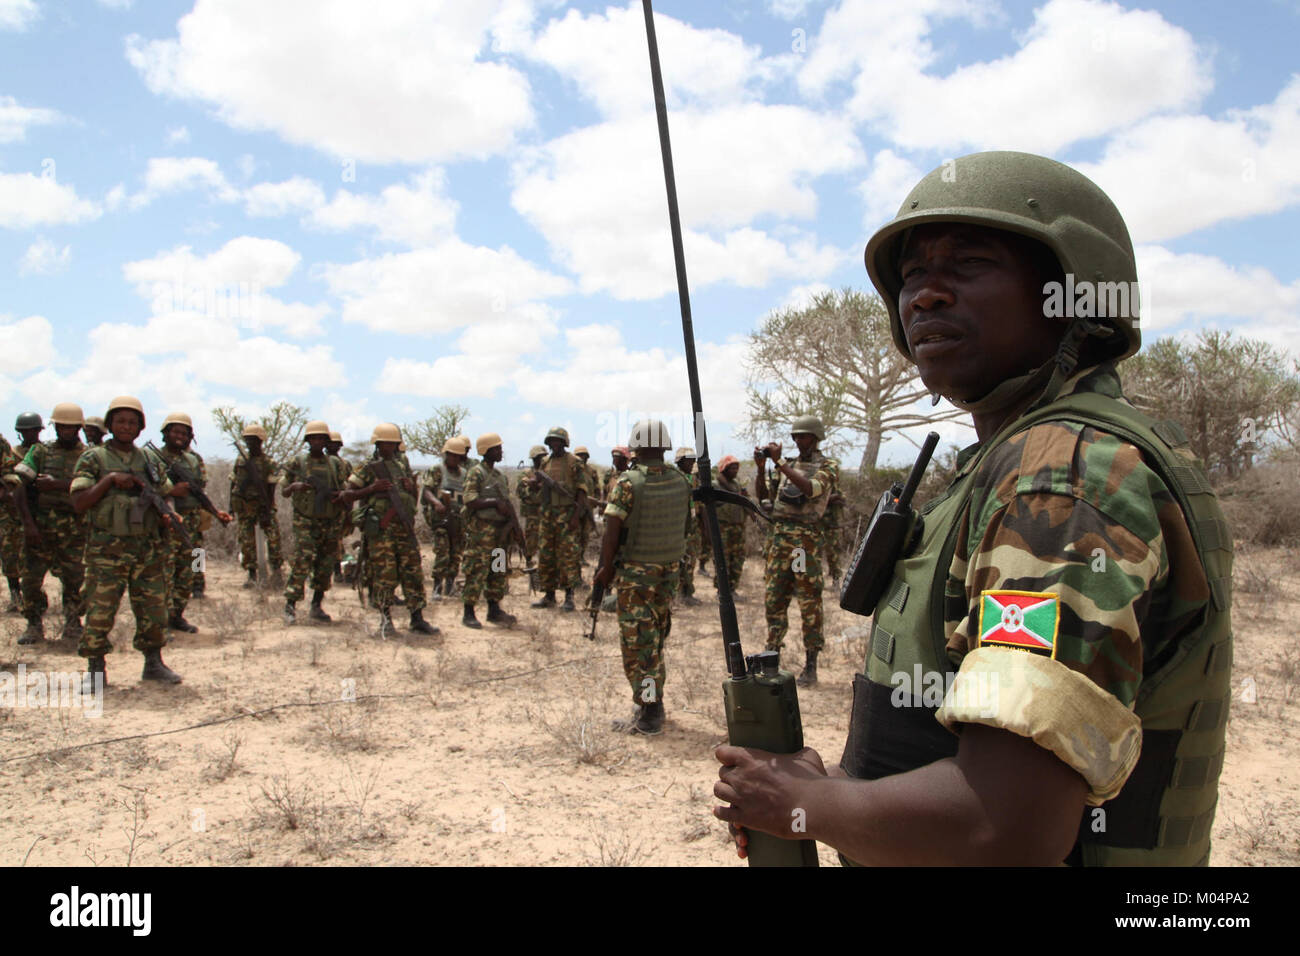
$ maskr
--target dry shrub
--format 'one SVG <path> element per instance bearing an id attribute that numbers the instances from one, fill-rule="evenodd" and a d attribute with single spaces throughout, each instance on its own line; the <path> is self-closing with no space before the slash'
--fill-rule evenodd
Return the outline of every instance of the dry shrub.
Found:
<path id="1" fill-rule="evenodd" d="M 1219 499 L 1236 540 L 1262 546 L 1300 544 L 1300 468 L 1296 463 L 1278 462 L 1255 467 L 1236 480 L 1218 488 Z"/>
<path id="2" fill-rule="evenodd" d="M 597 709 L 590 694 L 578 694 L 568 700 L 567 704 L 550 712 L 543 708 L 528 712 L 529 719 L 544 731 L 557 743 L 562 751 L 573 755 L 580 764 L 605 765 L 623 753 L 622 735 L 612 729 L 609 714 Z"/>

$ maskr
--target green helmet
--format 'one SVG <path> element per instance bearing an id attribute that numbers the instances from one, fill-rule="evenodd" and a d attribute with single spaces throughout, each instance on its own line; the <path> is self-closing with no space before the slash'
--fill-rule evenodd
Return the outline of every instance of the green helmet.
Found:
<path id="1" fill-rule="evenodd" d="M 910 229 L 929 222 L 960 222 L 1013 232 L 1038 240 L 1050 248 L 1074 282 L 1105 283 L 1105 289 L 1098 290 L 1095 317 L 1106 320 L 1120 331 L 1109 344 L 1116 360 L 1134 354 L 1140 347 L 1135 257 L 1126 224 L 1112 201 L 1096 184 L 1072 168 L 1041 156 L 1000 150 L 973 154 L 947 162 L 924 177 L 907 196 L 894 219 L 879 229 L 868 242 L 864 256 L 868 274 L 889 310 L 894 343 L 910 359 L 897 304 L 902 285 L 898 270 L 900 251 Z M 1122 294 L 1123 305 L 1110 314 L 1106 306 L 1107 289 L 1116 289 L 1110 303 Z"/>
<path id="2" fill-rule="evenodd" d="M 825 439 L 825 428 L 820 418 L 811 415 L 797 417 L 792 424 L 790 433 L 793 435 L 798 434 L 812 434 L 820 441 Z"/>
<path id="3" fill-rule="evenodd" d="M 37 412 L 25 412 L 18 415 L 15 424 L 15 430 L 38 429 L 42 429 L 44 425 L 42 417 Z"/>
<path id="4" fill-rule="evenodd" d="M 546 436 L 547 440 L 554 438 L 558 438 L 563 440 L 564 446 L 568 446 L 570 442 L 569 434 L 565 428 L 557 426 L 550 429 Z"/>

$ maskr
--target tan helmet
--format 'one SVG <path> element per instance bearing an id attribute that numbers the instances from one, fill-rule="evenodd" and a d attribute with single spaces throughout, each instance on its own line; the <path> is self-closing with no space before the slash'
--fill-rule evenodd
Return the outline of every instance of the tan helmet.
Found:
<path id="1" fill-rule="evenodd" d="M 193 432 L 193 424 L 190 416 L 184 413 L 174 413 L 168 415 L 164 421 L 160 430 L 165 433 L 168 427 L 173 424 L 180 424 L 190 429 L 191 433 Z"/>
<path id="2" fill-rule="evenodd" d="M 340 433 L 331 431 L 329 433 L 329 439 L 330 443 L 338 443 L 342 444 L 343 440 Z"/>
<path id="3" fill-rule="evenodd" d="M 640 449 L 666 449 L 672 447 L 671 439 L 666 426 L 661 420 L 644 419 L 634 423 L 627 445 L 630 450 L 634 451 Z"/>
<path id="4" fill-rule="evenodd" d="M 454 454 L 465 454 L 458 439 L 454 436 L 445 440 L 441 453 L 444 455 L 449 453 Z"/>
<path id="5" fill-rule="evenodd" d="M 96 416 L 89 416 L 84 419 L 83 428 L 93 428 L 103 433 L 107 431 L 103 418 Z"/>
<path id="6" fill-rule="evenodd" d="M 140 416 L 143 428 L 145 421 L 145 415 L 143 407 L 139 400 L 132 396 L 123 395 L 115 397 L 109 404 L 104 417 L 106 422 L 111 421 L 113 411 L 120 409 L 130 409 L 136 411 Z"/>
<path id="7" fill-rule="evenodd" d="M 541 456 L 545 456 L 548 454 L 548 450 L 542 445 L 533 445 L 529 451 L 529 458 L 534 459 Z"/>
<path id="8" fill-rule="evenodd" d="M 804 434 L 811 434 L 820 441 L 825 439 L 825 429 L 821 419 L 813 415 L 804 415 L 795 419 L 791 426 L 791 435 Z"/>
<path id="9" fill-rule="evenodd" d="M 564 428 L 560 426 L 555 426 L 546 434 L 546 439 L 558 438 L 563 441 L 563 445 L 567 447 L 570 443 L 570 439 L 568 431 Z"/>
<path id="10" fill-rule="evenodd" d="M 314 435 L 324 435 L 328 439 L 331 434 L 327 424 L 323 421 L 315 420 L 307 423 L 304 432 L 304 439 L 309 436 Z"/>
<path id="11" fill-rule="evenodd" d="M 695 460 L 696 454 L 693 448 L 686 447 L 682 447 L 677 449 L 674 455 L 674 460 L 679 461 L 683 459 Z"/>
<path id="12" fill-rule="evenodd" d="M 60 424 L 81 426 L 86 423 L 81 407 L 73 403 L 59 403 L 54 407 L 51 417 L 51 422 L 56 425 Z"/>
<path id="13" fill-rule="evenodd" d="M 586 446 L 579 446 L 574 449 L 574 454 L 579 456 L 582 455 L 590 455 L 589 451 Z"/>
<path id="14" fill-rule="evenodd" d="M 392 442 L 401 444 L 402 440 L 400 432 L 396 425 L 389 423 L 381 423 L 375 427 L 372 437 L 372 442 Z"/>
<path id="15" fill-rule="evenodd" d="M 249 423 L 243 430 L 241 436 L 243 438 L 255 437 L 264 442 L 267 440 L 267 433 L 264 427 L 256 423 Z"/>
<path id="16" fill-rule="evenodd" d="M 503 444 L 501 436 L 496 433 L 486 433 L 478 437 L 476 444 L 477 451 L 480 456 L 484 455 L 489 449 L 499 446 Z"/>

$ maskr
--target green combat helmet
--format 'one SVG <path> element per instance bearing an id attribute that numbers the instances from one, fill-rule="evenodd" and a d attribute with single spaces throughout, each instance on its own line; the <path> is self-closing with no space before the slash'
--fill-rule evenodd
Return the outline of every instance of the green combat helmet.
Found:
<path id="1" fill-rule="evenodd" d="M 805 415 L 795 419 L 791 426 L 790 435 L 803 434 L 812 434 L 818 441 L 825 440 L 825 428 L 820 418 L 812 415 Z"/>
<path id="2" fill-rule="evenodd" d="M 24 412 L 17 416 L 14 428 L 20 431 L 30 429 L 43 429 L 44 425 L 42 417 L 37 412 Z"/>
<path id="3" fill-rule="evenodd" d="M 546 436 L 546 440 L 554 438 L 560 438 L 566 448 L 570 443 L 570 439 L 569 434 L 565 428 L 557 426 L 550 429 Z"/>
<path id="4" fill-rule="evenodd" d="M 909 231 L 917 225 L 939 222 L 960 222 L 1018 233 L 1049 246 L 1072 281 L 1095 283 L 1119 294 L 1122 285 L 1122 308 L 1107 309 L 1107 295 L 1098 294 L 1095 316 L 1113 327 L 1101 329 L 1109 354 L 1116 360 L 1135 354 L 1140 347 L 1135 257 L 1127 228 L 1112 200 L 1093 182 L 1074 169 L 1047 158 L 1019 152 L 999 151 L 972 154 L 946 163 L 923 178 L 907 196 L 894 219 L 879 229 L 869 240 L 864 255 L 867 271 L 889 312 L 894 343 L 910 359 L 897 305 L 902 283 L 898 272 L 899 256 Z"/>

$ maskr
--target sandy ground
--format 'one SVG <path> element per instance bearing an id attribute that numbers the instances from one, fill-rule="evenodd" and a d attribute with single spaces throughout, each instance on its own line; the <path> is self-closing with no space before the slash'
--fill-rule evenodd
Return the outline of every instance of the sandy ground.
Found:
<path id="1" fill-rule="evenodd" d="M 178 636 L 164 656 L 185 682 L 173 689 L 138 682 L 141 655 L 130 649 L 131 616 L 118 617 L 102 718 L 68 708 L 12 707 L 0 711 L 0 865 L 363 865 L 406 864 L 531 865 L 739 865 L 721 826 L 712 816 L 713 746 L 725 737 L 720 688 L 724 673 L 715 602 L 676 611 L 668 655 L 666 732 L 651 739 L 614 734 L 608 722 L 631 711 L 630 691 L 621 673 L 614 615 L 602 615 L 596 643 L 586 641 L 587 614 L 530 610 L 526 578 L 516 577 L 505 606 L 521 618 L 516 629 L 464 629 L 458 600 L 432 604 L 426 616 L 443 630 L 434 638 L 409 634 L 400 608 L 398 634 L 383 639 L 350 589 L 335 589 L 325 604 L 336 620 L 329 625 L 283 627 L 278 593 L 240 588 L 242 576 L 232 564 L 209 566 L 209 598 L 194 603 L 188 616 L 201 633 Z M 1212 861 L 1220 865 L 1296 864 L 1300 859 L 1300 653 L 1290 625 L 1300 617 L 1300 580 L 1295 553 L 1276 549 L 1239 558 L 1234 699 Z M 837 760 L 846 732 L 852 675 L 862 659 L 866 623 L 826 599 L 829 648 L 822 658 L 820 686 L 800 695 L 807 743 Z M 0 670 L 73 671 L 82 665 L 68 641 L 19 648 L 23 620 L 8 614 L 0 627 Z M 762 647 L 761 567 L 748 561 L 738 609 L 749 652 Z M 834 853 L 822 847 L 822 863 L 835 864 Z"/>

